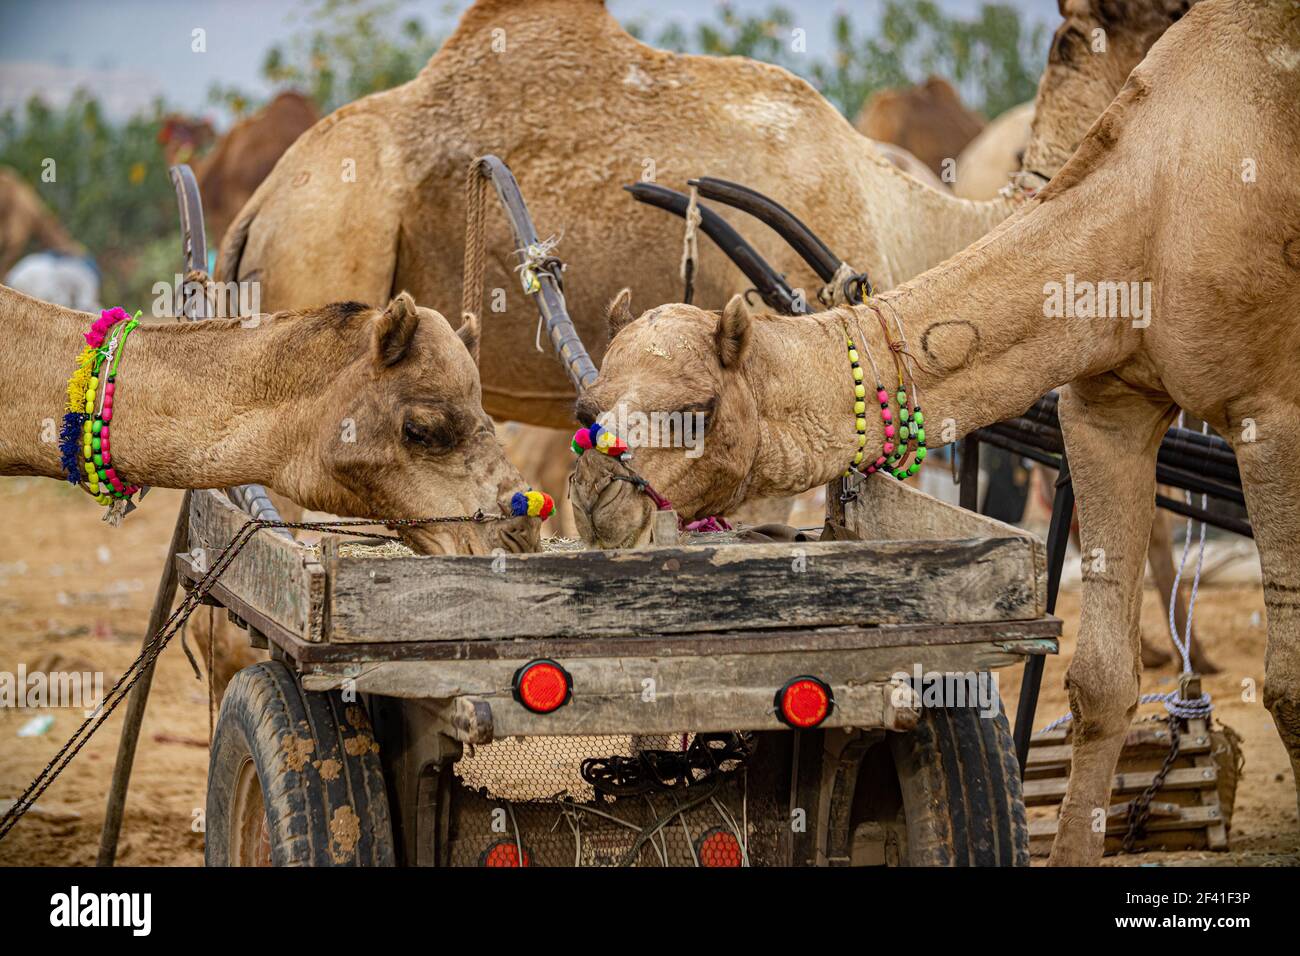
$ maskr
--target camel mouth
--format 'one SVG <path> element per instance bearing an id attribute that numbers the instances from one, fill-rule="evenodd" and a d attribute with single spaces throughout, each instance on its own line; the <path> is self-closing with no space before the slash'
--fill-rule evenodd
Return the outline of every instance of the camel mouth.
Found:
<path id="1" fill-rule="evenodd" d="M 412 550 L 421 555 L 466 555 L 490 556 L 502 553 L 514 554 L 540 551 L 541 522 L 538 518 L 514 517 L 483 523 L 453 523 L 401 529 L 401 538 Z"/>
<path id="2" fill-rule="evenodd" d="M 586 544 L 603 549 L 631 548 L 647 542 L 655 509 L 653 502 L 632 483 L 621 479 L 621 464 L 605 456 L 592 454 L 581 457 L 570 479 L 570 492 L 575 521 L 580 535 Z"/>

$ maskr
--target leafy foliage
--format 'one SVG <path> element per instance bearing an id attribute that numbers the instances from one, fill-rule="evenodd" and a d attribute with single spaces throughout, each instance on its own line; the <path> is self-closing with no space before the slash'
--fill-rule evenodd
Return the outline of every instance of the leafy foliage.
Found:
<path id="1" fill-rule="evenodd" d="M 151 114 L 137 116 L 119 125 L 105 120 L 99 104 L 88 92 L 80 91 L 63 110 L 53 110 L 37 99 L 30 100 L 20 118 L 13 110 L 0 115 L 0 164 L 12 167 L 29 182 L 64 225 L 98 259 L 103 276 L 102 300 L 130 304 L 141 302 L 155 279 L 166 279 L 179 268 L 179 241 L 176 237 L 177 221 L 173 190 L 161 154 L 157 136 L 161 128 L 162 104 L 157 102 Z M 136 269 L 143 246 L 160 236 L 170 236 L 174 265 L 162 276 L 136 276 Z M 43 182 L 42 173 L 49 168 L 53 181 Z"/>
<path id="2" fill-rule="evenodd" d="M 270 47 L 263 60 L 261 74 L 272 86 L 302 90 L 326 113 L 368 94 L 400 85 L 417 75 L 442 42 L 426 32 L 423 23 L 415 17 L 398 18 L 399 0 L 320 0 L 306 16 L 309 27 L 291 42 Z M 237 116 L 247 111 L 256 99 L 234 87 L 216 87 L 211 92 L 212 99 L 229 107 Z"/>
<path id="3" fill-rule="evenodd" d="M 692 32 L 671 23 L 652 36 L 639 24 L 632 31 L 657 46 L 712 55 L 742 55 L 775 63 L 807 79 L 848 117 L 855 116 L 869 95 L 879 89 L 912 84 L 933 73 L 953 79 L 972 106 L 991 117 L 1035 96 L 1039 62 L 1046 58 L 1047 30 L 1041 23 L 1026 31 L 1015 8 L 1002 3 L 985 3 L 973 20 L 947 15 L 934 0 L 886 0 L 877 31 L 846 13 L 837 13 L 832 20 L 832 51 L 823 57 L 811 48 L 798 18 L 783 6 L 773 6 L 764 15 L 743 15 L 727 4 L 720 8 L 717 23 L 699 23 Z"/>

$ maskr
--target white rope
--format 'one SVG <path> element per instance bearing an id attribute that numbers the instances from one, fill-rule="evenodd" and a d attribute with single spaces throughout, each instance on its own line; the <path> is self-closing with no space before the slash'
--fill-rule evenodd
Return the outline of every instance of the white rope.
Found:
<path id="1" fill-rule="evenodd" d="M 1207 524 L 1200 521 L 1198 554 L 1187 611 L 1184 632 L 1180 639 L 1176 621 L 1177 599 L 1190 548 L 1194 519 L 1188 516 L 1181 557 L 1172 587 L 1169 602 L 1169 626 L 1171 638 L 1182 659 L 1182 675 L 1193 674 L 1190 658 L 1193 618 L 1204 562 Z M 1185 719 L 1208 719 L 1213 709 L 1211 695 L 1203 691 L 1199 698 L 1189 700 L 1181 698 L 1181 688 L 1169 692 L 1146 694 L 1139 698 L 1139 704 L 1162 703 L 1171 716 Z M 1048 732 L 1072 721 L 1073 714 L 1067 713 L 1039 730 L 1039 734 Z M 1184 499 L 1189 508 L 1192 503 L 1192 492 L 1184 490 Z M 1205 510 L 1208 503 L 1208 494 L 1201 495 L 1201 509 Z M 1183 427 L 1185 412 L 1179 410 L 1178 427 Z M 1208 435 L 1208 424 L 1202 421 L 1202 435 Z"/>

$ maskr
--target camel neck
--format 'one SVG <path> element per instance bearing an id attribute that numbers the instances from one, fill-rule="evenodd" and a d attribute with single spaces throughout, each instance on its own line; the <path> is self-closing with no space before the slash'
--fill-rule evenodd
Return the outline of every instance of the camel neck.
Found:
<path id="1" fill-rule="evenodd" d="M 829 480 L 844 471 L 856 448 L 852 378 L 844 341 L 845 325 L 860 347 L 867 385 L 868 456 L 880 453 L 884 427 L 875 408 L 870 355 L 892 397 L 897 381 L 890 343 L 901 343 L 924 410 L 930 448 L 954 441 L 972 430 L 1020 414 L 1052 388 L 1118 367 L 1139 346 L 1143 327 L 1151 321 L 1152 293 L 1128 247 L 1113 240 L 1112 223 L 1100 221 L 1079 227 L 1096 198 L 1079 189 L 1066 192 L 1048 204 L 1036 203 L 958 256 L 866 305 L 803 317 L 766 318 L 756 323 L 749 381 L 755 396 L 763 433 L 750 490 L 751 495 L 790 494 Z"/>
<path id="2" fill-rule="evenodd" d="M 115 466 L 130 483 L 182 488 L 219 487 L 270 480 L 276 470 L 277 433 L 285 427 L 284 416 L 275 414 L 286 387 L 267 360 L 272 330 L 241 325 L 238 320 L 211 320 L 201 323 L 143 324 L 132 334 L 120 362 L 113 428 Z M 66 383 L 85 344 L 82 335 L 90 326 L 93 316 L 64 309 L 0 289 L 0 315 L 4 316 L 8 339 L 0 369 L 5 384 L 0 409 L 0 475 L 34 475 L 63 479 L 57 431 L 66 410 Z"/>

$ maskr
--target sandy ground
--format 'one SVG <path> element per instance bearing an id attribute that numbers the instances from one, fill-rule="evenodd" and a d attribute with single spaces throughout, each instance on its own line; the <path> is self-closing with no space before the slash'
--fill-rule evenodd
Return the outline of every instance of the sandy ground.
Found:
<path id="1" fill-rule="evenodd" d="M 117 531 L 98 521 L 98 510 L 80 491 L 43 479 L 9 479 L 0 483 L 0 672 L 15 672 L 21 662 L 31 669 L 105 671 L 106 687 L 137 655 L 180 494 L 157 490 Z M 1224 673 L 1207 679 L 1220 718 L 1243 735 L 1245 760 L 1228 853 L 1155 853 L 1106 861 L 1121 864 L 1300 865 L 1300 835 L 1293 784 L 1283 748 L 1261 699 L 1265 637 L 1261 591 L 1256 584 L 1211 584 L 1202 589 L 1196 619 L 1202 638 Z M 204 803 L 209 721 L 205 683 L 197 680 L 177 641 L 162 656 L 141 738 L 118 859 L 124 865 L 186 865 L 202 863 L 201 813 Z M 117 711 L 0 847 L 0 864 L 93 865 L 123 709 Z M 0 708 L 0 800 L 17 796 L 77 726 L 83 713 L 75 708 L 40 710 Z M 1061 656 L 1048 660 L 1037 724 L 1041 725 L 1068 709 L 1061 683 L 1074 643 L 1078 612 L 1077 592 L 1066 590 L 1057 609 L 1066 622 Z M 1143 691 L 1165 691 L 1175 686 L 1173 665 L 1143 675 Z M 1152 635 L 1165 635 L 1158 597 L 1148 591 L 1143 625 Z M 54 725 L 43 735 L 21 739 L 17 733 L 33 716 L 54 715 Z M 1002 695 L 1012 710 L 1018 693 L 1019 672 L 1002 673 Z M 1256 689 L 1253 698 L 1242 689 L 1246 680 Z"/>

